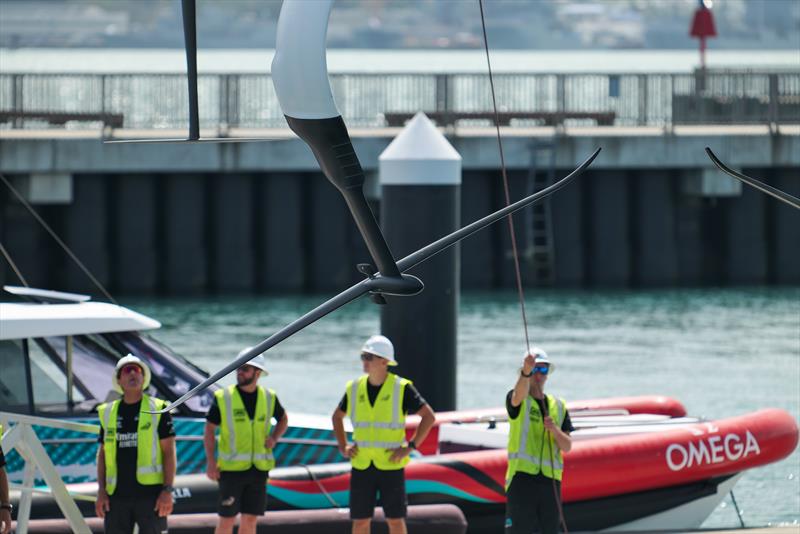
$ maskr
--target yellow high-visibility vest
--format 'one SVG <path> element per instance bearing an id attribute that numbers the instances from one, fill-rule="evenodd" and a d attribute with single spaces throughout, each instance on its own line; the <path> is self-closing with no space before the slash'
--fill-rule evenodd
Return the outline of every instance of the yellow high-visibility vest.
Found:
<path id="1" fill-rule="evenodd" d="M 368 375 L 364 375 L 357 379 L 347 383 L 346 389 L 348 413 L 353 427 L 352 439 L 358 447 L 358 454 L 350 460 L 352 467 L 361 470 L 367 469 L 371 463 L 381 470 L 401 470 L 409 461 L 408 455 L 397 463 L 389 461 L 391 450 L 402 446 L 405 441 L 405 415 L 402 410 L 405 387 L 413 382 L 389 372 L 380 389 L 374 405 L 370 404 L 367 391 Z"/>
<path id="2" fill-rule="evenodd" d="M 256 388 L 258 393 L 254 417 L 251 421 L 236 385 L 231 385 L 214 393 L 220 410 L 221 420 L 218 441 L 218 466 L 221 471 L 245 471 L 254 466 L 261 471 L 268 471 L 276 466 L 272 449 L 268 449 L 265 443 L 270 434 L 271 424 L 275 406 L 275 391 L 261 387 Z"/>
<path id="3" fill-rule="evenodd" d="M 510 419 L 510 429 L 508 443 L 508 464 L 506 478 L 506 490 L 510 485 L 513 476 L 519 471 L 533 475 L 540 474 L 561 481 L 563 473 L 563 455 L 551 432 L 545 432 L 543 424 L 543 415 L 538 404 L 532 396 L 527 395 L 520 407 L 520 411 L 517 417 Z M 564 400 L 547 395 L 548 411 L 556 426 L 560 428 L 565 418 L 566 409 Z"/>
<path id="4" fill-rule="evenodd" d="M 136 479 L 141 485 L 160 485 L 164 483 L 163 463 L 162 452 L 157 430 L 160 419 L 160 414 L 153 414 L 148 412 L 162 409 L 167 405 L 166 401 L 145 395 L 141 398 L 138 428 Z M 98 411 L 100 422 L 104 432 L 104 446 L 106 479 L 106 492 L 111 496 L 114 492 L 118 483 L 117 475 L 118 471 L 117 460 L 117 416 L 121 399 L 106 403 L 99 406 Z"/>

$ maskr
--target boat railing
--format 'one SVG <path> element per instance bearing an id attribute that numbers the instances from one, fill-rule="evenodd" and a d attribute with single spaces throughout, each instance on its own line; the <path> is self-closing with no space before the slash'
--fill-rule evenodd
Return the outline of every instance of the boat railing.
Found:
<path id="1" fill-rule="evenodd" d="M 37 470 L 45 481 L 49 489 L 48 493 L 53 496 L 73 532 L 81 534 L 90 534 L 91 532 L 75 502 L 75 497 L 71 495 L 35 431 L 34 426 L 60 429 L 99 435 L 100 426 L 64 420 L 59 420 L 0 411 L 0 421 L 5 431 L 1 437 L 2 449 L 7 452 L 15 449 L 24 462 L 22 485 L 15 484 L 12 488 L 20 490 L 20 495 L 17 518 L 17 534 L 27 534 L 33 494 L 42 491 L 36 487 Z"/>

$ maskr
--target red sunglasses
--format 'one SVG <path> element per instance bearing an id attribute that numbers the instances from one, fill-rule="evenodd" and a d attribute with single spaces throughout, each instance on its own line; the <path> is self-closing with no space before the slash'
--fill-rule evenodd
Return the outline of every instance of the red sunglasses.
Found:
<path id="1" fill-rule="evenodd" d="M 121 375 L 133 373 L 141 374 L 143 372 L 142 371 L 141 367 L 135 364 L 130 364 L 123 366 L 120 371 Z"/>

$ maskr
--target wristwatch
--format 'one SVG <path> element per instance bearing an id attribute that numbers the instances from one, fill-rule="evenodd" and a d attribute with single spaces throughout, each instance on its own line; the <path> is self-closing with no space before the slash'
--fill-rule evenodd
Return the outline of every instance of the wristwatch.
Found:
<path id="1" fill-rule="evenodd" d="M 414 450 L 416 450 L 416 445 L 414 440 L 410 440 L 409 442 L 408 440 L 408 447 Z"/>
<path id="2" fill-rule="evenodd" d="M 9 502 L 5 503 L 0 504 L 0 509 L 5 509 L 9 511 L 10 513 L 13 512 L 13 505 Z"/>
<path id="3" fill-rule="evenodd" d="M 167 491 L 165 492 L 171 493 L 174 491 L 174 487 L 170 485 L 165 485 L 163 486 L 162 487 L 162 492 Z"/>
<path id="4" fill-rule="evenodd" d="M 533 374 L 533 370 L 532 369 L 530 373 L 527 374 L 523 372 L 525 371 L 522 369 L 520 369 L 520 373 L 522 377 L 530 378 Z"/>

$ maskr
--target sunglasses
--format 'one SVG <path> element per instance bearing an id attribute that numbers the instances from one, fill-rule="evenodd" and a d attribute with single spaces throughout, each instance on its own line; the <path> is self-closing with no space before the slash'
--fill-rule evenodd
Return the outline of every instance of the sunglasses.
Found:
<path id="1" fill-rule="evenodd" d="M 362 361 L 369 362 L 373 361 L 376 356 L 372 354 L 366 353 L 361 353 L 360 357 Z"/>
<path id="2" fill-rule="evenodd" d="M 122 375 L 134 373 L 141 374 L 142 372 L 142 368 L 137 365 L 133 364 L 129 364 L 121 368 L 120 373 Z"/>
<path id="3" fill-rule="evenodd" d="M 532 369 L 532 373 L 539 373 L 543 375 L 548 375 L 549 371 L 549 366 L 536 366 Z"/>

